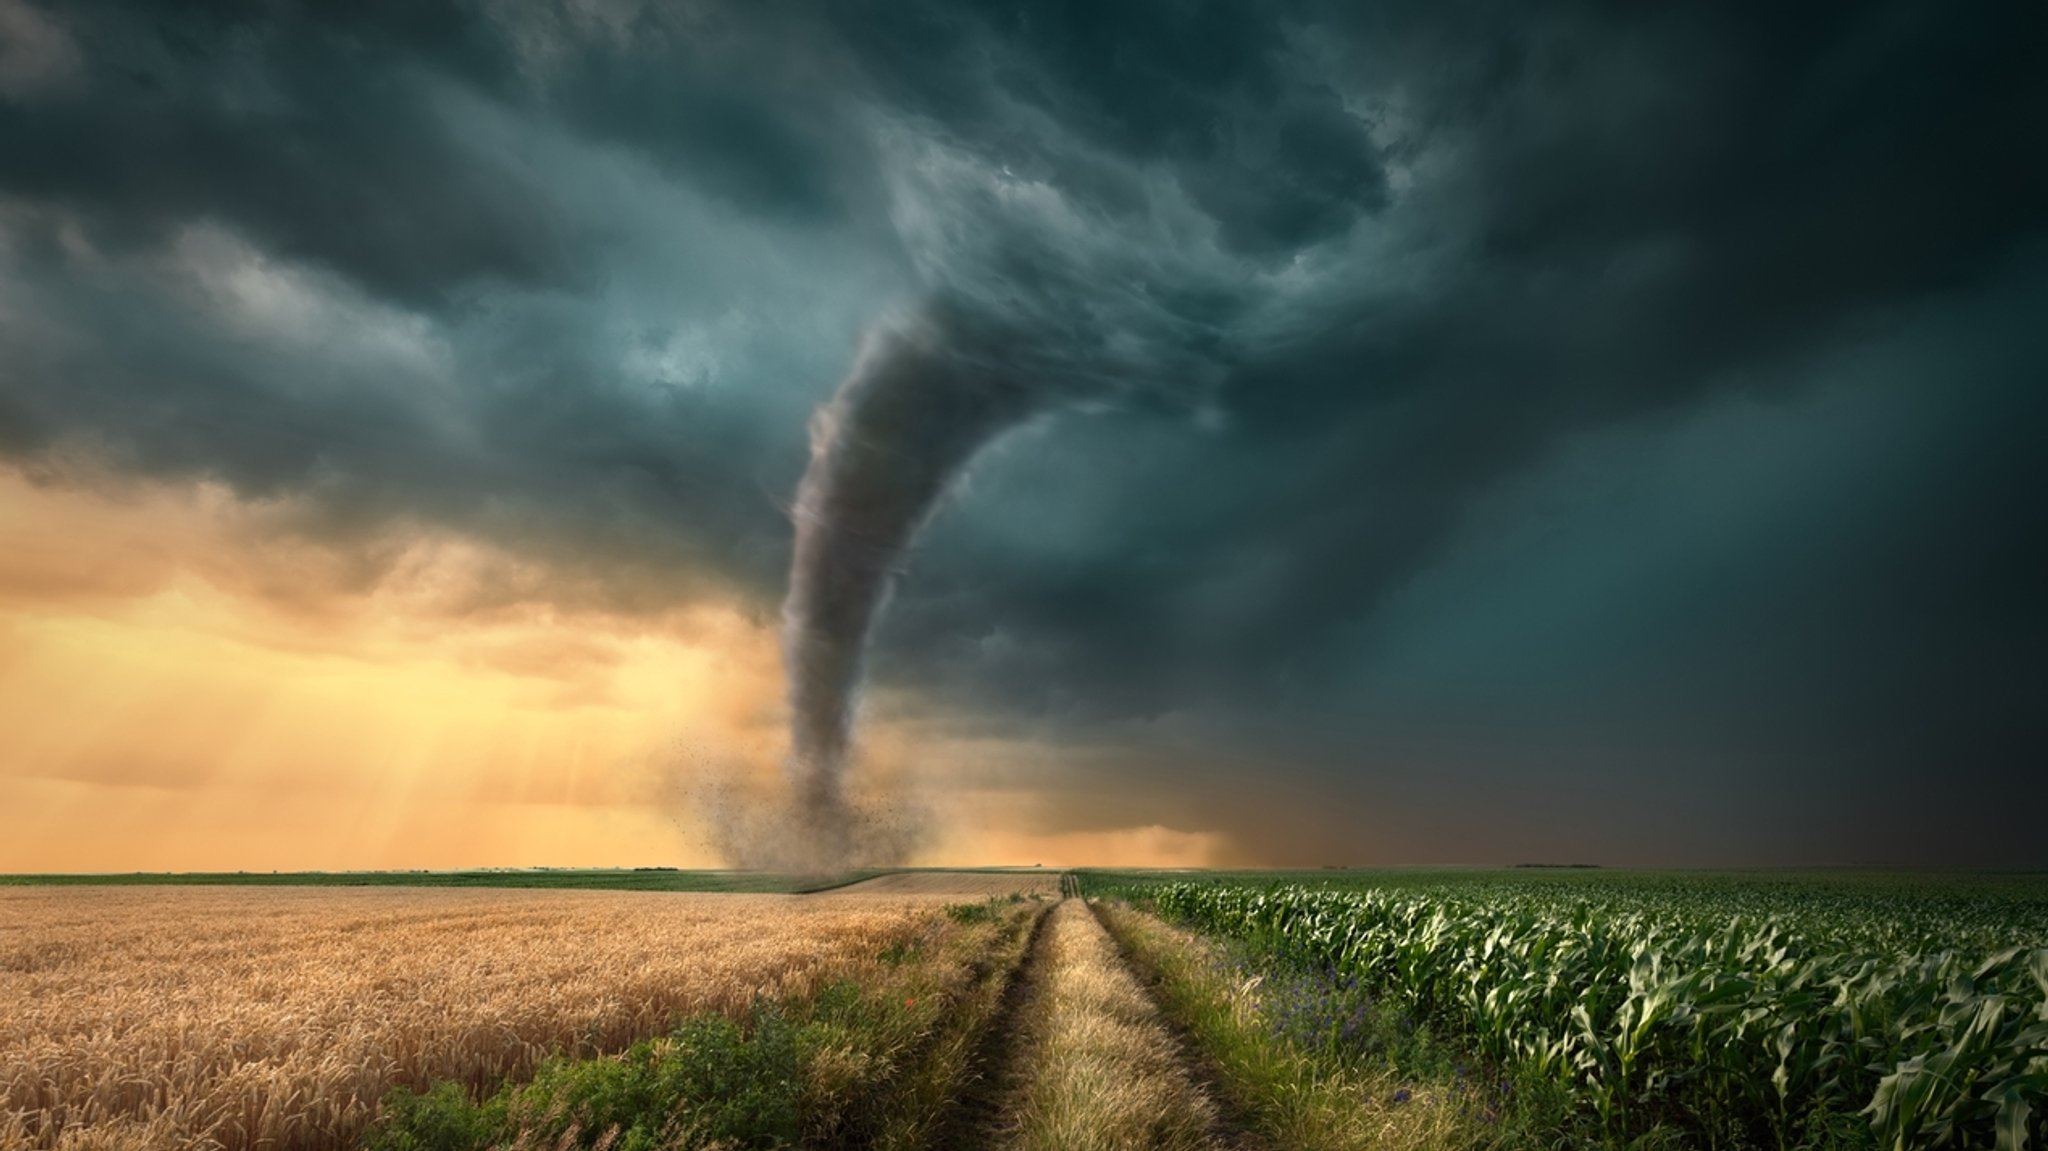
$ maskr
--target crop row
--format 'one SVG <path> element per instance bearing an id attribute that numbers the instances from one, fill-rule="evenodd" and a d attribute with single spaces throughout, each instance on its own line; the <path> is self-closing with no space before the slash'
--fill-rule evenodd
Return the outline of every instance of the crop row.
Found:
<path id="1" fill-rule="evenodd" d="M 1532 868 L 1511 870 L 1349 872 L 1304 876 L 1300 881 L 1321 889 L 1405 890 L 1441 897 L 1503 898 L 1529 908 L 1560 909 L 1593 902 L 1618 911 L 1640 911 L 1674 922 L 1776 919 L 1795 927 L 1802 942 L 1811 946 L 1882 953 L 1951 950 L 1989 954 L 2011 946 L 2048 947 L 2048 884 L 2040 873 L 1748 872 L 1621 871 L 1604 869 Z"/>
<path id="2" fill-rule="evenodd" d="M 1294 962 L 1355 976 L 1432 1020 L 1466 1034 L 1482 1055 L 1565 1083 L 1618 1134 L 1678 1121 L 1719 1142 L 1814 1145 L 1847 1116 L 1860 1116 L 1886 1148 L 1993 1147 L 2006 1151 L 2043 1146 L 2042 1117 L 2048 1110 L 2048 948 L 2015 945 L 1993 953 L 1893 950 L 1815 942 L 1796 917 L 1565 898 L 1508 884 L 1484 891 L 1332 890 L 1197 881 L 1135 890 L 1163 913 L 1210 932 L 1239 938 Z"/>

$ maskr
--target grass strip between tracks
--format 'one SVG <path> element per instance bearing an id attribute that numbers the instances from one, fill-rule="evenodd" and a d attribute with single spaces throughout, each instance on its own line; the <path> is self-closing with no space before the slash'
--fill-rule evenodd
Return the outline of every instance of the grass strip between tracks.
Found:
<path id="1" fill-rule="evenodd" d="M 1010 1128 L 1000 1145 L 1011 1151 L 1110 1151 L 1141 1147 L 1164 1151 L 1197 1151 L 1214 1146 L 1215 1108 L 1188 1073 L 1159 1011 L 1118 955 L 1117 949 L 1081 899 L 1067 899 L 1054 910 L 1029 975 L 1030 1004 Z"/>

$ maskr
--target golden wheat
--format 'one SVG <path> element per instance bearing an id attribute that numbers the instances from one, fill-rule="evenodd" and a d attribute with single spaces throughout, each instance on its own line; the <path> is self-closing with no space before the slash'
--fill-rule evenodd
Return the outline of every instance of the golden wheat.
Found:
<path id="1" fill-rule="evenodd" d="M 317 1150 L 350 1146 L 392 1088 L 452 1079 L 480 1088 L 526 1074 L 550 1052 L 595 1055 L 664 1032 L 685 1012 L 742 1010 L 757 996 L 802 997 L 828 981 L 869 976 L 879 954 L 920 931 L 931 901 L 609 892 L 165 887 L 0 889 L 0 1150 L 181 1147 L 245 1151 Z"/>

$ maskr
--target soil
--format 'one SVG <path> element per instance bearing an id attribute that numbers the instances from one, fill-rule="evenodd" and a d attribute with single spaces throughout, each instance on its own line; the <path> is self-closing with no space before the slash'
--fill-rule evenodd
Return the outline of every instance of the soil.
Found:
<path id="1" fill-rule="evenodd" d="M 940 896 L 958 899 L 981 899 L 1011 895 L 1059 897 L 1061 887 L 1061 873 L 1042 869 L 1011 871 L 903 871 L 880 876 L 818 893 L 819 897 L 852 896 Z"/>

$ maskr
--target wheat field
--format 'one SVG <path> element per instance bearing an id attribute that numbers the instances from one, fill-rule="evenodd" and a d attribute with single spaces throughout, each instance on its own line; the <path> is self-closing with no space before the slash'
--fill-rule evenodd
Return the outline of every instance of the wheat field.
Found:
<path id="1" fill-rule="evenodd" d="M 1061 872 L 1011 870 L 978 872 L 958 871 L 921 871 L 893 872 L 820 893 L 828 897 L 913 897 L 949 900 L 968 900 L 1006 897 L 1012 895 L 1053 898 L 1060 894 Z"/>
<path id="2" fill-rule="evenodd" d="M 454 1079 L 480 1087 L 527 1073 L 550 1052 L 607 1053 L 664 1031 L 684 1012 L 745 1009 L 757 995 L 793 998 L 839 978 L 859 979 L 880 953 L 919 931 L 930 901 L 620 892 L 158 887 L 160 888 L 0 888 L 0 1150 L 194 1147 L 236 1151 L 342 1148 L 353 1144 L 391 1088 Z"/>

